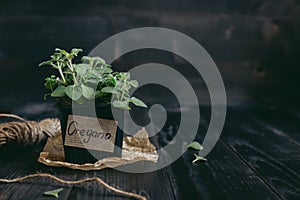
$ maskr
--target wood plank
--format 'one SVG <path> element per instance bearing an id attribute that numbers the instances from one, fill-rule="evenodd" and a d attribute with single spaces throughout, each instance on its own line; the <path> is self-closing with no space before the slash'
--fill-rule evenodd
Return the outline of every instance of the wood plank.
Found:
<path id="1" fill-rule="evenodd" d="M 98 44 L 112 35 L 112 29 L 110 20 L 105 16 L 101 15 L 93 16 L 58 16 L 36 15 L 14 15 L 9 17 L 0 15 L 0 28 L 1 32 L 0 37 L 0 41 L 1 45 L 0 50 L 1 55 L 0 60 L 6 60 L 8 59 L 16 61 L 30 61 L 36 65 L 43 60 L 48 59 L 50 54 L 57 47 L 69 50 L 76 47 L 84 49 L 86 55 Z M 24 67 L 24 64 L 20 65 Z"/>
<path id="2" fill-rule="evenodd" d="M 21 199 L 24 200 L 41 199 L 41 200 L 45 199 L 45 200 L 50 198 L 48 197 L 43 195 L 44 192 L 57 189 L 60 188 L 64 188 L 62 189 L 64 190 L 59 193 L 59 198 L 56 198 L 60 200 L 68 199 L 69 193 L 70 195 L 71 188 L 66 186 L 63 187 L 61 186 L 50 185 L 45 183 L 39 184 L 38 185 L 34 183 L 28 184 L 30 183 L 17 183 L 13 185 L 11 183 L 9 187 L 4 187 L 0 189 L 1 193 L 1 194 L 0 198 L 4 200 L 6 199 L 17 200 Z"/>
<path id="3" fill-rule="evenodd" d="M 112 33 L 112 29 L 110 21 L 107 16 L 101 15 L 87 15 L 83 16 L 77 15 L 52 16 L 44 15 L 14 15 L 9 17 L 0 15 L 1 34 L 0 38 L 18 38 L 22 35 L 27 36 L 27 38 L 32 39 L 36 36 L 44 38 L 50 38 L 57 37 L 70 38 L 85 37 L 93 38 L 106 37 Z M 66 35 L 64 34 L 69 33 Z"/>
<path id="4" fill-rule="evenodd" d="M 196 0 L 180 1 L 178 0 L 170 2 L 164 1 L 158 1 L 154 4 L 150 2 L 142 2 L 137 0 L 127 1 L 89 1 L 89 4 L 83 6 L 82 1 L 76 0 L 72 0 L 72 9 L 66 9 L 71 7 L 68 2 L 63 2 L 56 0 L 49 2 L 41 2 L 29 0 L 16 3 L 12 1 L 6 1 L 1 3 L 1 13 L 9 15 L 17 11 L 21 14 L 29 14 L 27 13 L 54 15 L 76 14 L 85 15 L 98 14 L 101 10 L 101 13 L 105 12 L 114 14 L 115 15 L 135 13 L 138 16 L 137 14 L 142 14 L 146 12 L 158 13 L 159 15 L 166 14 L 175 14 L 180 15 L 194 13 L 202 16 L 203 15 L 222 16 L 226 19 L 231 15 L 239 17 L 240 16 L 245 16 L 249 17 L 254 16 L 261 17 L 273 16 L 277 19 L 281 16 L 285 16 L 290 10 L 296 12 L 297 5 L 297 1 L 289 2 L 266 2 L 261 0 L 257 1 L 250 1 L 248 0 L 243 2 L 235 1 L 228 1 L 216 0 L 213 4 L 210 0 L 200 1 Z M 249 22 L 245 20 L 245 24 L 249 24 Z M 193 18 L 192 20 L 197 20 L 197 18 Z"/>
<path id="5" fill-rule="evenodd" d="M 278 135 L 280 135 L 284 136 L 291 142 L 296 144 L 300 146 L 300 136 L 299 132 L 300 126 L 300 122 L 299 124 L 300 118 L 295 114 L 297 113 L 290 113 L 290 112 L 275 106 L 268 106 L 264 107 L 263 107 L 255 109 L 248 108 L 244 108 L 241 110 L 244 114 L 248 116 L 254 121 L 258 124 L 268 129 Z"/>
<path id="6" fill-rule="evenodd" d="M 122 190 L 139 194 L 144 196 L 148 199 L 171 199 L 175 199 L 172 186 L 169 180 L 167 169 L 162 169 L 158 171 L 140 174 L 134 174 L 121 172 L 113 169 L 106 169 L 101 171 L 81 172 L 79 174 L 77 180 L 83 179 L 89 177 L 99 177 L 109 184 Z M 69 199 L 107 199 L 111 200 L 116 199 L 128 199 L 128 197 L 120 195 L 108 190 L 102 186 L 95 184 L 85 184 L 84 183 L 85 187 L 73 187 L 72 191 L 70 195 Z"/>
<path id="7" fill-rule="evenodd" d="M 47 173 L 52 174 L 58 177 L 69 180 L 73 180 L 77 177 L 77 173 L 71 170 L 62 168 L 50 168 L 38 163 L 37 160 L 38 156 L 37 152 L 31 149 L 23 150 L 24 149 L 17 150 L 15 146 L 15 152 L 11 152 L 3 151 L 5 149 L 1 149 L 1 155 L 0 164 L 0 177 L 3 178 L 11 179 L 31 174 L 42 173 Z M 0 183 L 0 200 L 11 199 L 48 199 L 42 195 L 46 191 L 61 188 L 65 189 L 59 194 L 59 199 L 67 199 L 71 191 L 72 186 L 67 186 L 59 184 L 53 181 L 46 178 L 36 178 L 28 180 L 21 183 Z"/>
<path id="8" fill-rule="evenodd" d="M 227 120 L 228 122 L 224 130 L 222 137 L 234 151 L 238 153 L 241 158 L 246 161 L 249 166 L 274 190 L 283 198 L 288 199 L 297 199 L 300 195 L 300 158 L 299 145 L 295 144 L 288 136 L 289 132 L 285 132 L 284 134 L 279 134 L 268 129 L 255 122 L 251 117 L 246 117 L 243 113 L 236 110 L 232 110 L 228 113 Z"/>

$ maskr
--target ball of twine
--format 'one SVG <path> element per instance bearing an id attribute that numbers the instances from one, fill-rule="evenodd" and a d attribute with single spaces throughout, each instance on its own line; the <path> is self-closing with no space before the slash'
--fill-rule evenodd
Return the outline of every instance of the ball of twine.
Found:
<path id="1" fill-rule="evenodd" d="M 14 143 L 23 146 L 32 146 L 36 145 L 45 140 L 49 137 L 53 136 L 61 130 L 59 120 L 56 118 L 49 118 L 42 120 L 38 122 L 34 121 L 28 121 L 16 115 L 10 114 L 0 114 L 0 117 L 5 118 L 12 118 L 18 121 L 13 121 L 0 124 L 0 146 L 5 145 L 10 143 Z"/>

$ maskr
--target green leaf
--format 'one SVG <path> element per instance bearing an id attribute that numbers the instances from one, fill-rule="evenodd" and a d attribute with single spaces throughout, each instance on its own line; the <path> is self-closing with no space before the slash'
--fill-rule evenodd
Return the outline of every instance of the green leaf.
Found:
<path id="1" fill-rule="evenodd" d="M 63 188 L 59 188 L 59 189 L 48 191 L 44 192 L 44 195 L 48 196 L 52 196 L 58 198 L 59 196 L 59 192 L 63 191 Z"/>
<path id="2" fill-rule="evenodd" d="M 131 80 L 130 83 L 130 85 L 136 88 L 138 87 L 138 81 L 134 80 Z"/>
<path id="3" fill-rule="evenodd" d="M 71 54 L 75 55 L 75 56 L 79 55 L 77 54 L 83 51 L 83 50 L 78 48 L 74 48 L 71 50 Z"/>
<path id="4" fill-rule="evenodd" d="M 93 65 L 93 66 L 104 65 L 106 64 L 104 59 L 103 59 L 99 57 L 93 57 L 94 62 Z"/>
<path id="5" fill-rule="evenodd" d="M 77 101 L 76 99 L 76 103 L 80 104 L 84 104 L 86 101 L 86 97 L 85 99 L 82 95 Z"/>
<path id="6" fill-rule="evenodd" d="M 85 75 L 88 69 L 91 69 L 91 66 L 87 64 L 76 64 L 76 65 L 74 64 L 73 66 L 75 70 L 78 74 L 82 76 Z"/>
<path id="7" fill-rule="evenodd" d="M 82 96 L 82 89 L 80 85 L 69 85 L 71 86 L 67 86 L 65 90 L 66 95 L 73 100 L 76 101 Z"/>
<path id="8" fill-rule="evenodd" d="M 207 161 L 207 159 L 199 156 L 196 154 L 194 154 L 195 158 L 192 162 L 193 163 L 194 163 L 198 161 Z"/>
<path id="9" fill-rule="evenodd" d="M 105 74 L 109 74 L 113 72 L 113 70 L 109 68 L 104 68 L 102 73 Z"/>
<path id="10" fill-rule="evenodd" d="M 50 76 L 52 77 L 47 77 L 45 80 L 45 84 L 44 84 L 46 89 L 48 89 L 52 91 L 53 91 L 53 88 L 56 88 L 58 84 L 58 80 L 54 77 L 56 76 Z"/>
<path id="11" fill-rule="evenodd" d="M 103 64 L 106 64 L 105 60 L 102 58 L 98 57 L 94 57 L 94 60 L 99 62 Z"/>
<path id="12" fill-rule="evenodd" d="M 94 97 L 95 94 L 94 89 L 83 84 L 81 84 L 82 92 L 82 94 L 85 98 L 89 99 L 93 97 Z"/>
<path id="13" fill-rule="evenodd" d="M 62 54 L 60 53 L 55 52 L 51 57 L 50 55 L 51 58 L 55 60 L 59 60 L 62 56 Z"/>
<path id="14" fill-rule="evenodd" d="M 112 105 L 117 108 L 131 110 L 131 108 L 129 106 L 129 101 L 120 101 L 116 100 L 112 102 Z"/>
<path id="15" fill-rule="evenodd" d="M 58 48 L 56 48 L 55 51 L 57 51 L 61 53 L 62 55 L 67 56 L 69 55 L 69 53 L 62 49 Z"/>
<path id="16" fill-rule="evenodd" d="M 82 59 L 83 62 L 87 62 L 95 67 L 99 65 L 104 65 L 106 64 L 104 59 L 103 59 L 99 57 L 95 57 L 83 56 Z"/>
<path id="17" fill-rule="evenodd" d="M 92 64 L 93 60 L 93 58 L 88 56 L 84 56 L 81 58 L 82 62 L 86 62 L 86 61 L 91 64 Z"/>
<path id="18" fill-rule="evenodd" d="M 49 65 L 53 66 L 53 65 L 52 61 L 45 61 L 41 63 L 38 65 L 41 66 Z"/>
<path id="19" fill-rule="evenodd" d="M 139 99 L 135 97 L 131 97 L 130 102 L 132 102 L 134 105 L 147 108 L 147 106 L 144 102 Z"/>
<path id="20" fill-rule="evenodd" d="M 132 86 L 130 84 L 126 84 L 124 89 L 125 91 L 129 91 L 130 90 Z"/>
<path id="21" fill-rule="evenodd" d="M 88 70 L 86 74 L 85 73 L 85 78 L 89 79 L 90 78 L 96 79 L 100 79 L 100 77 L 94 73 L 94 70 Z"/>
<path id="22" fill-rule="evenodd" d="M 103 88 L 102 88 L 101 92 L 103 92 L 115 94 L 120 94 L 120 93 L 116 88 L 112 87 L 105 87 Z"/>
<path id="23" fill-rule="evenodd" d="M 59 63 L 61 63 L 62 67 L 62 68 L 67 65 L 67 61 L 61 59 L 60 58 Z"/>
<path id="24" fill-rule="evenodd" d="M 62 86 L 58 86 L 51 94 L 52 97 L 61 97 L 65 96 L 65 93 L 66 87 L 61 85 Z"/>
<path id="25" fill-rule="evenodd" d="M 113 86 L 116 86 L 117 81 L 116 80 L 116 79 L 113 75 L 109 74 L 109 75 L 106 80 L 106 81 L 111 82 Z"/>
<path id="26" fill-rule="evenodd" d="M 199 143 L 195 141 L 188 145 L 188 148 L 192 148 L 196 150 L 203 150 L 203 146 Z"/>
<path id="27" fill-rule="evenodd" d="M 88 78 L 88 80 L 86 80 L 86 82 L 92 84 L 97 85 L 99 82 L 99 80 L 94 78 Z"/>
<path id="28" fill-rule="evenodd" d="M 116 87 L 118 88 L 122 88 L 123 84 L 123 82 L 122 82 L 116 78 Z"/>
<path id="29" fill-rule="evenodd" d="M 91 69 L 88 71 L 96 76 L 101 78 L 103 74 L 100 70 L 95 68 L 96 69 Z"/>

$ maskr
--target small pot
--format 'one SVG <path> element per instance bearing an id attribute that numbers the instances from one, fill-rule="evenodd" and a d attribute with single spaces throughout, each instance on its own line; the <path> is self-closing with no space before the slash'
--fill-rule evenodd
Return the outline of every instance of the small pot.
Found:
<path id="1" fill-rule="evenodd" d="M 116 108 L 116 112 L 121 116 L 122 120 L 118 121 L 115 126 L 110 104 L 101 103 L 96 105 L 96 109 L 86 105 L 63 105 L 59 105 L 58 107 L 60 111 L 60 118 L 65 156 L 65 161 L 78 164 L 89 163 L 93 163 L 101 159 L 109 157 L 121 157 L 123 137 L 123 131 L 119 128 L 121 124 L 120 123 L 124 124 L 124 111 Z M 101 121 L 96 126 L 89 127 L 89 121 L 95 121 L 95 110 L 97 119 Z M 105 127 L 108 124 L 113 124 L 113 126 Z M 85 128 L 79 128 L 81 127 L 87 127 Z M 109 151 L 107 148 L 108 145 Z"/>

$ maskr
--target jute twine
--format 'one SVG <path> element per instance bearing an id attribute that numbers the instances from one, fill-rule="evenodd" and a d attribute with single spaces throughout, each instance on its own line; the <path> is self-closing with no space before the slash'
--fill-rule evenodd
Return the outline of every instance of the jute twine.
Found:
<path id="1" fill-rule="evenodd" d="M 0 146 L 5 145 L 10 143 L 14 143 L 23 146 L 32 146 L 36 145 L 45 140 L 50 136 L 54 136 L 60 129 L 60 123 L 58 119 L 54 118 L 49 118 L 38 122 L 34 121 L 28 121 L 16 115 L 10 114 L 0 114 L 0 117 L 16 119 L 13 121 L 4 123 L 0 123 Z"/>
<path id="2" fill-rule="evenodd" d="M 75 185 L 84 183 L 88 182 L 92 182 L 94 181 L 102 185 L 106 188 L 119 194 L 137 199 L 142 200 L 147 200 L 147 198 L 143 196 L 133 193 L 124 191 L 111 186 L 98 177 L 88 178 L 80 180 L 73 181 L 65 180 L 59 178 L 55 176 L 48 174 L 41 173 L 37 174 L 34 174 L 21 177 L 13 179 L 0 179 L 0 182 L 5 183 L 11 183 L 20 182 L 25 180 L 34 178 L 39 177 L 46 177 L 51 179 L 57 182 L 62 184 Z"/>

